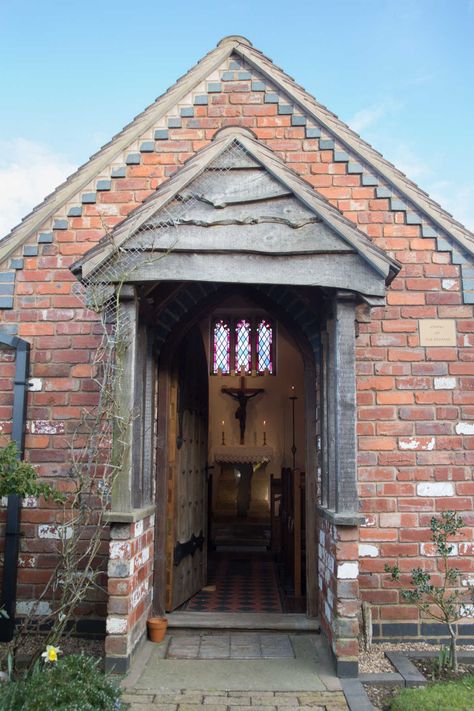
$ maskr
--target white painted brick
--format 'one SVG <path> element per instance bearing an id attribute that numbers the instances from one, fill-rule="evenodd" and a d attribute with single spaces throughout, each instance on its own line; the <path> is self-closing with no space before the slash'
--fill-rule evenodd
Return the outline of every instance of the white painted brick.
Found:
<path id="1" fill-rule="evenodd" d="M 136 571 L 139 567 L 143 566 L 149 559 L 150 557 L 150 551 L 149 547 L 146 547 L 140 552 L 136 555 L 134 560 L 135 562 L 135 567 Z"/>
<path id="2" fill-rule="evenodd" d="M 43 388 L 43 383 L 42 379 L 38 378 L 30 378 L 28 381 L 28 390 L 31 392 L 37 392 L 42 390 Z"/>
<path id="3" fill-rule="evenodd" d="M 467 577 L 462 580 L 462 586 L 467 587 L 474 587 L 474 577 Z"/>
<path id="4" fill-rule="evenodd" d="M 24 554 L 25 555 L 20 554 L 18 560 L 18 566 L 22 568 L 36 568 L 37 564 L 37 557 Z M 2 563 L 3 561 L 3 555 L 2 557 Z"/>
<path id="5" fill-rule="evenodd" d="M 45 539 L 70 539 L 73 534 L 73 528 L 69 526 L 54 525 L 46 524 L 42 524 L 38 526 L 38 537 Z"/>
<path id="6" fill-rule="evenodd" d="M 338 565 L 337 572 L 337 579 L 356 579 L 359 574 L 359 566 L 358 562 L 346 562 Z"/>
<path id="7" fill-rule="evenodd" d="M 145 580 L 133 591 L 131 597 L 131 602 L 132 608 L 133 610 L 146 595 L 149 588 L 149 581 Z"/>
<path id="8" fill-rule="evenodd" d="M 464 617 L 474 617 L 474 604 L 462 604 L 460 607 L 460 612 L 463 618 Z"/>
<path id="9" fill-rule="evenodd" d="M 442 288 L 445 290 L 450 290 L 456 287 L 457 283 L 456 280 L 452 279 L 442 279 Z"/>
<path id="10" fill-rule="evenodd" d="M 474 434 L 474 423 L 470 423 L 460 422 L 456 425 L 456 433 L 459 434 L 470 435 Z"/>
<path id="11" fill-rule="evenodd" d="M 152 514 L 150 517 L 150 527 L 154 527 L 155 525 L 155 521 L 156 519 L 155 514 Z"/>
<path id="12" fill-rule="evenodd" d="M 21 508 L 37 508 L 38 504 L 38 499 L 33 496 L 28 496 L 21 499 Z M 5 496 L 0 498 L 0 508 L 6 508 L 8 504 L 8 498 L 9 497 Z"/>
<path id="13" fill-rule="evenodd" d="M 107 633 L 110 634 L 123 634 L 127 632 L 127 628 L 128 626 L 126 618 L 109 616 L 107 619 L 106 625 Z"/>
<path id="14" fill-rule="evenodd" d="M 45 601 L 37 602 L 33 600 L 28 601 L 20 601 L 16 603 L 16 615 L 28 615 L 34 610 L 35 614 L 39 616 L 49 615 L 52 611 L 52 610 L 49 602 Z"/>
<path id="15" fill-rule="evenodd" d="M 64 433 L 64 423 L 57 421 L 37 420 L 33 420 L 28 423 L 28 428 L 31 434 L 47 434 L 51 435 Z"/>
<path id="16" fill-rule="evenodd" d="M 143 534 L 144 527 L 143 520 L 142 520 L 135 522 L 134 526 L 133 537 L 137 537 Z"/>
<path id="17" fill-rule="evenodd" d="M 430 557 L 434 557 L 438 556 L 436 545 L 433 543 L 421 543 L 420 548 L 421 554 Z M 454 557 L 458 555 L 458 543 L 449 543 L 451 550 L 449 554 L 448 553 L 449 557 Z"/>
<path id="18" fill-rule="evenodd" d="M 327 602 L 326 600 L 324 604 L 325 608 L 325 614 L 326 618 L 330 623 L 332 620 L 332 611 Z"/>
<path id="19" fill-rule="evenodd" d="M 434 390 L 456 389 L 456 377 L 434 377 Z"/>
<path id="20" fill-rule="evenodd" d="M 325 544 L 325 535 L 324 531 L 320 530 L 319 533 L 319 541 L 322 546 L 326 545 Z"/>
<path id="21" fill-rule="evenodd" d="M 359 544 L 359 557 L 375 557 L 379 556 L 379 550 L 376 545 L 366 544 Z"/>
<path id="22" fill-rule="evenodd" d="M 332 573 L 334 573 L 335 567 L 335 559 L 333 555 L 329 554 L 328 555 L 327 562 L 328 570 Z"/>
<path id="23" fill-rule="evenodd" d="M 435 446 L 435 437 L 427 438 L 409 437 L 407 438 L 399 438 L 399 448 L 402 450 L 421 450 L 432 451 Z"/>
<path id="24" fill-rule="evenodd" d="M 109 549 L 110 553 L 110 558 L 113 559 L 125 560 L 130 558 L 131 552 L 131 543 L 128 541 L 122 541 L 111 541 Z"/>
<path id="25" fill-rule="evenodd" d="M 425 497 L 447 497 L 454 496 L 455 492 L 453 483 L 449 482 L 421 482 L 417 484 L 417 495 Z"/>
<path id="26" fill-rule="evenodd" d="M 117 205 L 109 204 L 99 204 L 95 207 L 95 211 L 99 213 L 99 214 L 108 215 L 118 215 L 119 213 Z"/>

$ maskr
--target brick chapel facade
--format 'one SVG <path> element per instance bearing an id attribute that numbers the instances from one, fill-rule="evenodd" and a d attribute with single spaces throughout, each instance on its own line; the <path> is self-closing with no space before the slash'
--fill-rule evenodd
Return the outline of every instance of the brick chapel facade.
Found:
<path id="1" fill-rule="evenodd" d="M 474 584 L 473 500 L 474 426 L 474 236 L 242 36 L 228 36 L 35 209 L 0 244 L 1 430 L 6 442 L 11 436 L 17 344 L 27 342 L 30 350 L 26 420 L 25 458 L 36 466 L 40 476 L 60 483 L 68 481 L 68 440 L 84 408 L 97 406 L 93 353 L 101 338 L 97 314 L 83 303 L 75 285 L 93 281 L 97 270 L 113 290 L 118 278 L 102 267 L 134 251 L 139 264 L 122 286 L 120 305 L 132 327 L 125 406 L 139 413 L 146 426 L 129 433 L 131 454 L 123 463 L 108 512 L 110 541 L 103 550 L 107 593 L 96 593 L 81 611 L 83 617 L 106 621 L 108 666 L 125 670 L 143 637 L 147 618 L 163 599 L 167 576 L 164 546 L 171 520 L 166 512 L 170 386 L 168 376 L 181 336 L 225 299 L 250 297 L 283 325 L 300 351 L 305 397 L 305 419 L 300 468 L 306 472 L 306 580 L 308 617 L 318 617 L 342 674 L 353 674 L 357 667 L 360 601 L 371 604 L 374 639 L 437 638 L 443 633 L 403 600 L 383 567 L 398 560 L 404 573 L 417 566 L 436 572 L 429 530 L 430 517 L 447 509 L 461 513 L 466 525 L 455 545 L 455 561 L 466 587 Z M 58 510 L 41 502 L 30 502 L 21 513 L 22 535 L 17 590 L 17 616 L 37 597 L 52 565 Z M 460 627 L 461 638 L 473 640 L 474 623 L 468 618 Z M 282 214 L 273 212 L 277 200 L 286 200 Z M 157 262 L 150 257 L 150 248 L 165 256 Z M 188 215 L 181 209 L 191 197 Z"/>

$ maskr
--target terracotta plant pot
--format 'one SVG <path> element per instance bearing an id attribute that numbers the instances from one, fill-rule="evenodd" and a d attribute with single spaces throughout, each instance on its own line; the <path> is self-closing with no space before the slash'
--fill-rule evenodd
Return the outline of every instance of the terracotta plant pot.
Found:
<path id="1" fill-rule="evenodd" d="M 148 634 L 150 641 L 154 642 L 159 643 L 163 641 L 165 636 L 168 624 L 167 618 L 163 617 L 150 617 L 147 621 Z"/>

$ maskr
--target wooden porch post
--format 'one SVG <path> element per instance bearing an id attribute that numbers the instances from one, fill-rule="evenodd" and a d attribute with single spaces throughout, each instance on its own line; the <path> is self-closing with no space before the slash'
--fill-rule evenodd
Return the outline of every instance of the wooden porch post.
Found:
<path id="1" fill-rule="evenodd" d="M 120 291 L 118 316 L 119 343 L 116 352 L 118 374 L 116 384 L 116 406 L 117 410 L 116 421 L 114 425 L 114 461 L 121 461 L 120 470 L 115 479 L 112 494 L 112 511 L 117 512 L 131 512 L 133 508 L 133 422 L 135 403 L 137 348 L 138 301 L 135 287 L 131 285 L 124 285 Z"/>
<path id="2" fill-rule="evenodd" d="M 335 435 L 336 445 L 335 450 L 336 482 L 336 504 L 335 508 L 338 513 L 357 512 L 357 503 L 358 499 L 357 488 L 356 459 L 356 390 L 355 367 L 355 298 L 353 294 L 345 292 L 338 292 L 335 299 L 334 310 L 334 348 L 335 378 Z"/>

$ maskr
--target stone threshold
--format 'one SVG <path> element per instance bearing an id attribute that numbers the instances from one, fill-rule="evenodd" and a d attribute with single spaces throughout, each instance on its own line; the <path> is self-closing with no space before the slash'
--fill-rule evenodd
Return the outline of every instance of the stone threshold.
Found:
<path id="1" fill-rule="evenodd" d="M 365 690 L 363 684 L 397 686 L 409 688 L 420 686 L 424 686 L 429 682 L 411 661 L 411 659 L 425 659 L 438 657 L 437 652 L 415 650 L 402 653 L 398 652 L 385 652 L 385 654 L 396 670 L 395 672 L 372 673 L 360 674 L 357 678 L 341 679 L 341 684 L 350 711 L 376 711 Z M 472 663 L 474 659 L 474 652 L 458 649 L 458 662 L 463 663 Z"/>
<path id="2" fill-rule="evenodd" d="M 168 623 L 168 628 L 188 630 L 194 629 L 213 630 L 256 630 L 298 632 L 320 632 L 320 626 L 319 619 L 309 618 L 303 614 L 257 613 L 228 613 L 190 612 L 184 611 L 182 612 L 174 612 L 167 615 Z"/>

